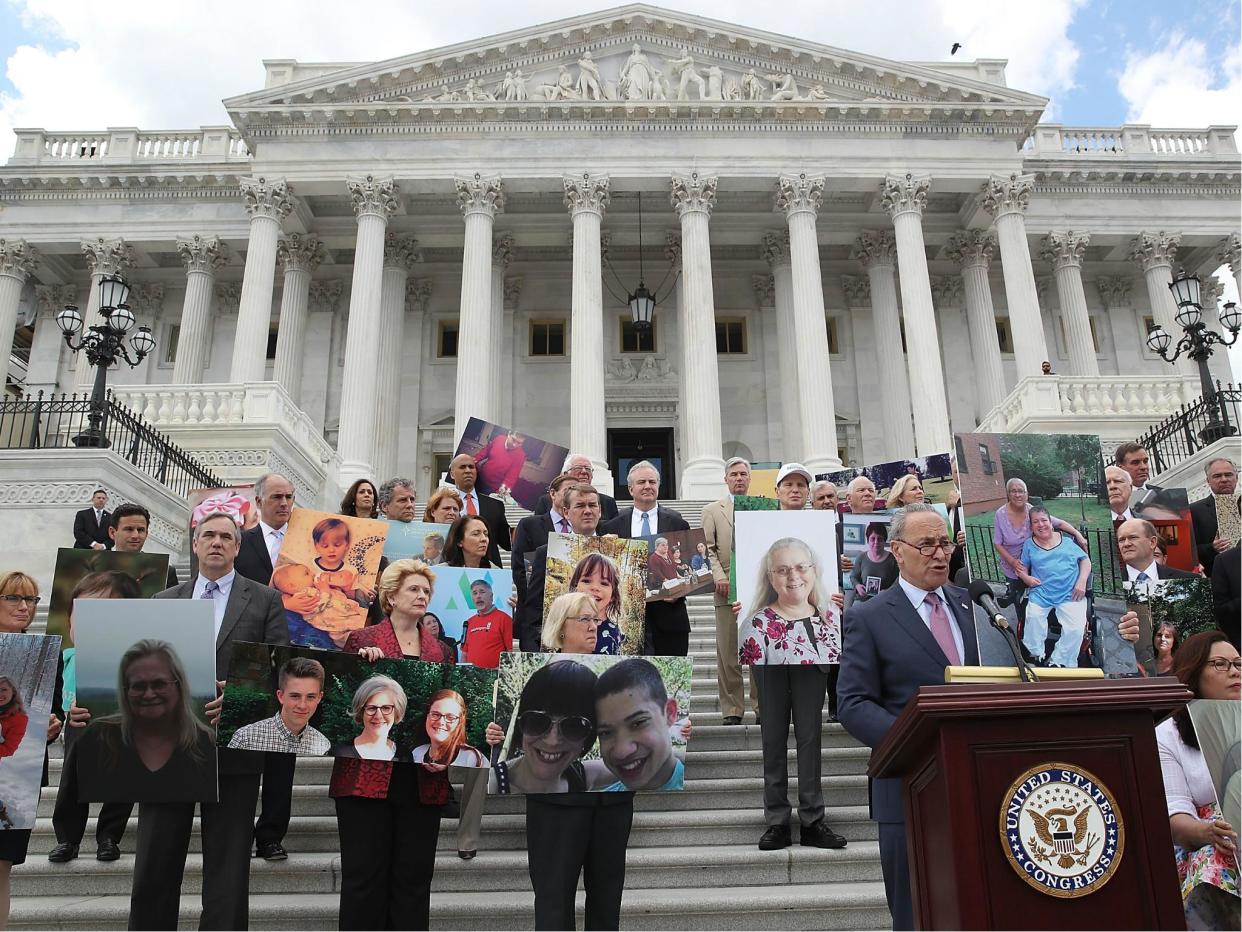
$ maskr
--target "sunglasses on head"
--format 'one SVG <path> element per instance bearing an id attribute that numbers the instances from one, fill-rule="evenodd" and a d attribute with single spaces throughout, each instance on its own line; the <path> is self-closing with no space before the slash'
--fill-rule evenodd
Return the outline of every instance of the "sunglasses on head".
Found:
<path id="1" fill-rule="evenodd" d="M 554 727 L 558 727 L 562 736 L 570 741 L 580 742 L 594 736 L 595 728 L 589 720 L 581 716 L 569 716 L 557 718 L 543 711 L 529 710 L 518 715 L 518 723 L 523 735 L 533 738 L 539 738 L 549 733 Z"/>

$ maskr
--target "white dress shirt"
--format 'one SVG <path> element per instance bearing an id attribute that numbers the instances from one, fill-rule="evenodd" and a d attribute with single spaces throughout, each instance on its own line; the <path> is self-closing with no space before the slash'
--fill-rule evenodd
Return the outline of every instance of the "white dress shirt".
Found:
<path id="1" fill-rule="evenodd" d="M 468 492 L 462 490 L 450 485 L 449 488 L 454 488 L 457 493 L 463 500 L 462 515 L 468 514 L 469 510 L 466 504 L 466 499 L 472 500 L 474 504 L 474 510 L 476 515 L 481 515 L 480 502 L 477 487 Z"/>
<path id="2" fill-rule="evenodd" d="M 215 636 L 218 639 L 231 590 L 236 575 L 235 571 L 231 571 L 216 581 L 217 589 L 213 595 L 214 624 Z M 201 599 L 209 581 L 199 573 L 196 579 L 192 595 L 193 599 Z"/>
<path id="3" fill-rule="evenodd" d="M 931 632 L 931 607 L 925 601 L 928 591 L 920 589 L 906 580 L 903 576 L 899 576 L 898 582 L 906 596 L 925 625 Z M 950 622 L 950 628 L 959 657 L 962 663 L 967 662 L 961 630 L 956 621 L 955 614 L 949 606 L 949 599 L 941 587 L 935 590 L 941 601 Z"/>
<path id="4" fill-rule="evenodd" d="M 288 524 L 278 529 L 270 526 L 260 519 L 259 523 L 272 565 L 275 566 Z"/>
<path id="5" fill-rule="evenodd" d="M 1119 520 L 1126 521 L 1134 519 L 1129 507 L 1122 514 L 1111 513 L 1111 520 L 1115 522 Z"/>
<path id="6" fill-rule="evenodd" d="M 95 508 L 94 513 L 97 524 L 102 525 L 102 516 L 103 514 L 102 509 Z"/>
<path id="7" fill-rule="evenodd" d="M 632 516 L 632 522 L 631 535 L 634 537 L 639 537 L 643 535 L 642 526 L 642 519 L 644 514 L 648 514 L 649 529 L 648 533 L 653 535 L 658 533 L 658 504 L 653 506 L 648 512 L 640 511 L 635 505 Z"/>

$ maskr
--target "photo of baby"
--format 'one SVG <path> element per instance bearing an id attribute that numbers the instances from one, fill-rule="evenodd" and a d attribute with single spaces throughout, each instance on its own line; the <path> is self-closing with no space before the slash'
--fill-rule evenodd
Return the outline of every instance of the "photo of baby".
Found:
<path id="1" fill-rule="evenodd" d="M 328 649 L 340 649 L 351 631 L 364 626 L 368 609 L 376 596 L 376 577 L 389 526 L 385 521 L 335 515 L 294 508 L 271 580 L 271 586 L 281 593 L 289 628 L 291 644 Z"/>

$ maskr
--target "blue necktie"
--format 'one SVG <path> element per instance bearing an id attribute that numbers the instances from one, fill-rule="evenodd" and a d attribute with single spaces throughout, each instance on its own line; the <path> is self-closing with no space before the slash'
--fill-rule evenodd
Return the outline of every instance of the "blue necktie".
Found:
<path id="1" fill-rule="evenodd" d="M 649 517 L 649 512 L 642 512 L 641 525 L 641 536 L 651 536 L 652 532 Z"/>
<path id="2" fill-rule="evenodd" d="M 215 593 L 219 589 L 217 582 L 208 580 L 200 599 L 206 599 L 214 601 Z"/>
<path id="3" fill-rule="evenodd" d="M 1150 581 L 1150 577 L 1144 572 L 1140 572 L 1136 578 L 1136 582 L 1141 583 L 1146 583 Z"/>

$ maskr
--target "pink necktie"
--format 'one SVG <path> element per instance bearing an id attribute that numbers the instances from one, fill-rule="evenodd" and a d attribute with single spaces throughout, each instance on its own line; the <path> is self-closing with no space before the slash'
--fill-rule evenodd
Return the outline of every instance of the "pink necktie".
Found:
<path id="1" fill-rule="evenodd" d="M 566 519 L 562 518 L 560 522 L 560 532 L 566 534 L 570 533 L 570 527 L 569 523 Z"/>
<path id="2" fill-rule="evenodd" d="M 951 629 L 951 622 L 938 594 L 930 591 L 925 597 L 925 603 L 930 606 L 930 629 L 936 641 L 945 654 L 951 665 L 959 665 L 961 661 Z"/>

